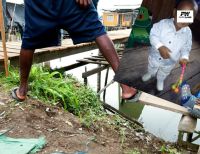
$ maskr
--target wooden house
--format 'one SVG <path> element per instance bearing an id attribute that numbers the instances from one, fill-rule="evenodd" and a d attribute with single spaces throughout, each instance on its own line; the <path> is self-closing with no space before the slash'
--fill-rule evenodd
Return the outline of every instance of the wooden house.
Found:
<path id="1" fill-rule="evenodd" d="M 126 28 L 130 28 L 132 25 L 133 20 L 134 16 L 134 11 L 129 9 L 118 9 L 120 10 L 116 9 L 118 10 L 105 10 L 103 13 L 103 24 L 109 29 L 115 29 Z"/>

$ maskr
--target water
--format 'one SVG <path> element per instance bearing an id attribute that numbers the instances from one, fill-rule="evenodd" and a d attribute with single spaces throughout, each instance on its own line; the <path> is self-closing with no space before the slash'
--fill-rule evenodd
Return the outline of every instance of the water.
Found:
<path id="1" fill-rule="evenodd" d="M 132 118 L 138 119 L 141 123 L 143 123 L 145 130 L 166 141 L 175 142 L 177 141 L 178 133 L 178 125 L 181 118 L 181 114 L 180 114 L 165 110 L 149 106 L 145 106 L 139 103 L 127 102 L 123 104 L 121 104 L 121 102 L 119 92 L 119 86 L 116 82 L 107 88 L 106 97 L 106 103 L 107 103 L 119 110 L 124 112 L 127 115 Z M 65 66 L 74 63 L 78 59 L 83 59 L 84 57 L 88 57 L 92 55 L 98 55 L 98 50 L 95 50 L 87 52 L 76 55 L 74 55 L 59 59 L 51 61 L 51 66 L 52 68 Z M 76 77 L 79 81 L 83 82 L 82 75 L 83 72 L 85 72 L 85 68 L 86 66 L 88 71 L 97 67 L 97 65 L 93 64 L 89 64 L 66 72 L 66 73 L 71 74 Z M 96 91 L 97 87 L 97 74 L 96 74 L 89 77 L 88 78 L 88 84 L 92 89 Z M 101 88 L 104 87 L 105 78 L 106 70 L 104 70 L 101 74 Z M 113 79 L 114 73 L 110 68 L 109 74 L 108 81 L 109 82 Z M 200 122 L 198 121 L 196 130 L 200 130 Z M 200 144 L 200 139 L 195 142 L 195 143 Z"/>

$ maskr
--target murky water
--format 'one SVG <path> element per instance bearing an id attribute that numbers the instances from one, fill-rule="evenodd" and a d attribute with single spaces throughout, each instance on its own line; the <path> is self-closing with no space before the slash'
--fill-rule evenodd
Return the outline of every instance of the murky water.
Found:
<path id="1" fill-rule="evenodd" d="M 123 112 L 130 117 L 137 119 L 142 123 L 147 131 L 167 141 L 176 142 L 178 135 L 178 125 L 181 118 L 181 114 L 180 114 L 165 110 L 149 106 L 145 106 L 141 104 L 132 102 L 127 102 L 123 104 L 120 103 L 119 87 L 118 83 L 113 84 L 107 88 L 106 97 L 106 103 L 107 103 L 118 109 Z M 65 66 L 74 63 L 78 59 L 83 59 L 84 57 L 88 57 L 92 55 L 96 55 L 98 54 L 98 50 L 94 50 L 92 51 L 70 56 L 56 60 L 51 61 L 51 66 L 52 68 Z M 87 67 L 87 71 L 97 67 L 97 65 L 93 64 L 89 64 L 69 71 L 66 73 L 73 74 L 79 81 L 83 82 L 82 75 L 83 72 L 85 72 L 85 67 Z M 88 78 L 88 84 L 92 89 L 96 91 L 97 87 L 97 74 L 96 74 L 89 77 Z M 105 77 L 106 71 L 104 70 L 101 74 L 101 88 L 104 87 Z M 110 69 L 109 73 L 108 82 L 111 81 L 114 75 L 113 71 Z M 198 121 L 196 130 L 200 130 L 200 122 Z M 200 139 L 195 142 L 196 143 L 200 144 Z"/>

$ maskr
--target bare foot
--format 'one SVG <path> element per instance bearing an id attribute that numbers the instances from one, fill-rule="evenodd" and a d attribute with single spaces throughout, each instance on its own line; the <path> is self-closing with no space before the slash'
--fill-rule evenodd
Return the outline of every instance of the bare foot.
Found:
<path id="1" fill-rule="evenodd" d="M 21 84 L 19 88 L 16 92 L 16 93 L 18 97 L 23 99 L 24 98 L 25 100 L 28 90 L 28 85 L 27 84 L 23 84 L 22 86 Z"/>
<path id="2" fill-rule="evenodd" d="M 19 99 L 24 100 L 26 99 L 26 94 L 24 92 L 24 96 L 23 94 L 22 96 L 20 92 L 19 89 L 17 89 L 16 94 Z"/>
<path id="3" fill-rule="evenodd" d="M 121 84 L 122 90 L 122 99 L 128 99 L 135 95 L 137 92 L 137 90 L 136 89 L 123 84 Z"/>

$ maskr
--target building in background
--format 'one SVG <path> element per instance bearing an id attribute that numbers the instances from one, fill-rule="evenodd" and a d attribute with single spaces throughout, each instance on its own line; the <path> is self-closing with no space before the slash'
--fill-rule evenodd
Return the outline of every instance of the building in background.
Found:
<path id="1" fill-rule="evenodd" d="M 108 29 L 106 30 L 111 30 L 122 29 L 131 28 L 134 21 L 137 16 L 138 10 L 137 10 L 140 6 L 140 4 L 135 4 L 137 5 L 115 5 L 111 8 L 109 9 L 105 9 L 103 10 L 103 14 L 102 18 L 104 26 Z"/>
<path id="2" fill-rule="evenodd" d="M 115 10 L 104 10 L 103 15 L 103 23 L 107 30 L 109 30 L 124 29 L 131 28 L 134 21 L 137 16 L 137 10 L 125 9 L 117 9 Z"/>

